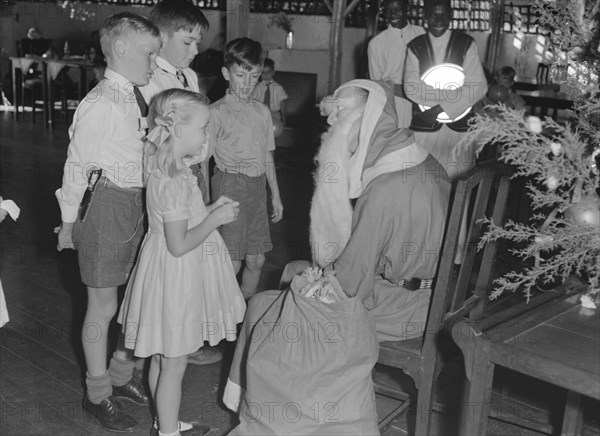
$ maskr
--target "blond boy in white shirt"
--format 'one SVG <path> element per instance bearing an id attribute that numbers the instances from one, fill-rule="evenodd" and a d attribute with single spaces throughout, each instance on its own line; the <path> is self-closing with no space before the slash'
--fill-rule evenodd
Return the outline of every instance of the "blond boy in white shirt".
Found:
<path id="1" fill-rule="evenodd" d="M 100 30 L 101 46 L 107 62 L 104 78 L 86 97 L 77 108 L 69 132 L 70 138 L 62 185 L 56 192 L 61 211 L 62 222 L 58 234 L 58 250 L 76 249 L 82 282 L 87 286 L 88 305 L 82 328 L 82 343 L 87 368 L 86 379 L 87 390 L 82 406 L 87 416 L 109 431 L 122 432 L 131 431 L 138 422 L 124 411 L 122 403 L 114 399 L 121 398 L 140 404 L 148 404 L 148 398 L 140 379 L 133 377 L 134 364 L 131 353 L 124 348 L 122 335 L 107 371 L 107 341 L 110 322 L 118 308 L 117 287 L 126 283 L 144 234 L 143 185 L 143 171 L 142 164 L 144 129 L 143 114 L 148 107 L 138 88 L 147 84 L 156 68 L 156 57 L 161 45 L 158 29 L 149 20 L 126 11 L 109 17 Z"/>

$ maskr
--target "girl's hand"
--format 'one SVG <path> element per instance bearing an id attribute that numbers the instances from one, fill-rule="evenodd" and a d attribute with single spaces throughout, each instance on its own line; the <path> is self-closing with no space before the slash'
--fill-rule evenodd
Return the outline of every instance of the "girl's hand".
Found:
<path id="1" fill-rule="evenodd" d="M 63 222 L 58 231 L 58 240 L 57 251 L 61 251 L 64 249 L 75 249 L 74 244 L 72 240 L 72 235 L 73 223 L 65 223 Z"/>
<path id="2" fill-rule="evenodd" d="M 233 202 L 233 200 L 226 196 L 221 195 L 215 202 L 214 202 L 207 207 L 207 208 L 209 212 L 210 213 L 219 207 L 225 204 Z"/>
<path id="3" fill-rule="evenodd" d="M 283 217 L 283 206 L 280 198 L 277 194 L 276 196 L 273 196 L 272 201 L 273 212 L 271 216 L 272 222 L 275 223 L 279 222 Z"/>
<path id="4" fill-rule="evenodd" d="M 225 204 L 231 203 L 235 201 L 229 198 L 229 197 L 221 195 L 213 204 L 215 208 L 215 209 Z"/>
<path id="5" fill-rule="evenodd" d="M 239 212 L 239 202 L 231 201 L 215 208 L 211 214 L 217 222 L 217 226 L 230 223 L 236 220 Z"/>

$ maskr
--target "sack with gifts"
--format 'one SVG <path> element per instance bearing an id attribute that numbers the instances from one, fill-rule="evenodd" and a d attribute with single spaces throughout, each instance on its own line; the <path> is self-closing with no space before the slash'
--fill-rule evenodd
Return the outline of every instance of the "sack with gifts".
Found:
<path id="1" fill-rule="evenodd" d="M 311 277 L 294 281 L 286 291 L 266 291 L 255 295 L 249 304 L 224 394 L 224 403 L 231 409 L 239 412 L 240 423 L 229 435 L 379 435 L 372 377 L 372 370 L 378 358 L 378 345 L 374 326 L 360 300 L 345 296 L 334 276 L 316 274 Z"/>

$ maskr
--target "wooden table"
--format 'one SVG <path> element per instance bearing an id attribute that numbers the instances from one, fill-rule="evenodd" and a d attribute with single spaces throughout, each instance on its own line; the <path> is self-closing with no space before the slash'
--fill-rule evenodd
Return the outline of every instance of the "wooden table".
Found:
<path id="1" fill-rule="evenodd" d="M 61 71 L 66 68 L 76 68 L 79 70 L 78 97 L 79 101 L 83 100 L 87 93 L 87 69 L 102 68 L 105 66 L 85 61 L 87 60 L 76 58 L 70 59 L 47 59 L 48 82 L 56 79 Z M 48 98 L 50 106 L 49 109 L 48 122 L 51 126 L 53 123 L 53 105 L 52 86 L 48 85 Z"/>
<path id="2" fill-rule="evenodd" d="M 485 435 L 495 365 L 500 365 L 515 371 L 554 384 L 568 391 L 561 435 L 580 435 L 583 425 L 580 407 L 580 394 L 600 401 L 600 310 L 584 309 L 579 303 L 579 294 L 568 294 L 512 319 L 486 331 L 485 319 L 476 324 L 464 319 L 452 328 L 453 337 L 463 352 L 465 359 L 466 371 L 469 382 L 467 408 L 463 421 L 461 434 L 472 435 Z"/>
<path id="3" fill-rule="evenodd" d="M 80 102 L 87 93 L 87 70 L 97 68 L 104 68 L 104 65 L 92 63 L 79 58 L 67 59 L 50 59 L 39 56 L 27 56 L 25 57 L 11 57 L 13 69 L 13 89 L 15 104 L 17 101 L 17 83 L 21 83 L 22 87 L 22 80 L 17 81 L 17 76 L 22 77 L 20 74 L 24 74 L 29 66 L 34 62 L 42 66 L 42 91 L 44 103 L 44 121 L 45 125 L 52 126 L 53 122 L 53 99 L 51 82 L 57 78 L 60 72 L 66 68 L 79 68 L 78 97 Z M 15 111 L 15 119 L 18 119 L 18 111 Z"/>
<path id="4" fill-rule="evenodd" d="M 566 109 L 571 109 L 573 106 L 573 102 L 567 94 L 563 92 L 552 90 L 541 90 L 539 89 L 531 92 L 519 92 L 519 94 L 525 101 L 527 105 L 531 107 L 531 114 L 535 114 L 535 108 L 540 108 L 540 112 L 539 116 L 543 118 L 547 115 L 549 109 L 553 109 L 553 118 L 556 118 L 557 110 Z"/>

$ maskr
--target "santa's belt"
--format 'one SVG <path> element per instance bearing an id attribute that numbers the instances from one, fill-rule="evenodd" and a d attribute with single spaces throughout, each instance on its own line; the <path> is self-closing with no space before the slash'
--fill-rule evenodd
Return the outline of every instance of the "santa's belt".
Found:
<path id="1" fill-rule="evenodd" d="M 414 278 L 409 280 L 405 279 L 402 279 L 395 281 L 389 279 L 385 279 L 394 284 L 400 286 L 408 290 L 414 291 L 422 289 L 432 289 L 434 281 L 434 279 L 422 279 Z"/>
<path id="2" fill-rule="evenodd" d="M 394 87 L 394 95 L 402 98 L 407 99 L 407 97 L 404 91 L 403 85 L 401 84 L 396 84 L 395 82 Z"/>

